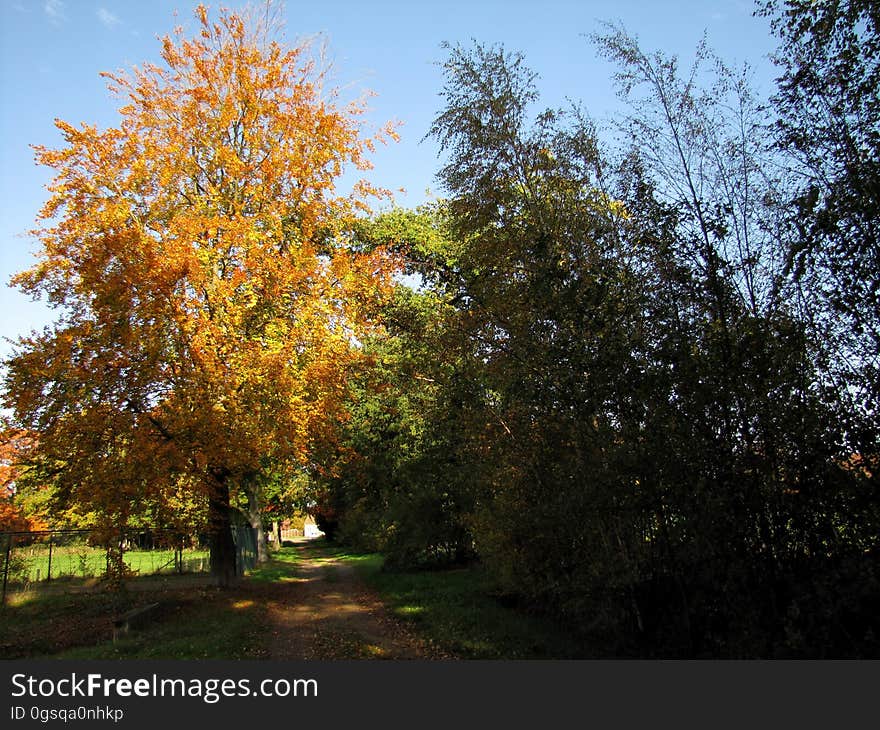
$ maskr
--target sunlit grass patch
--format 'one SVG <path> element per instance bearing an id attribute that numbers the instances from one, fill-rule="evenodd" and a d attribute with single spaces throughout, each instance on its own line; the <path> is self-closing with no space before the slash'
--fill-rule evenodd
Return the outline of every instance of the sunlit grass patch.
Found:
<path id="1" fill-rule="evenodd" d="M 420 605 L 403 605 L 395 608 L 395 614 L 399 615 L 406 618 L 417 619 L 425 612 L 425 607 Z"/>
<path id="2" fill-rule="evenodd" d="M 295 548 L 286 547 L 271 553 L 269 561 L 252 569 L 248 573 L 248 579 L 260 582 L 296 582 L 300 580 L 296 571 L 300 560 Z"/>
<path id="3" fill-rule="evenodd" d="M 115 642 L 108 640 L 94 645 L 78 647 L 54 654 L 53 658 L 74 659 L 112 659 L 127 658 L 150 659 L 257 659 L 263 657 L 262 640 L 264 617 L 263 607 L 252 600 L 230 597 L 219 591 L 204 591 L 193 600 L 172 601 L 161 606 L 159 616 Z"/>
<path id="4" fill-rule="evenodd" d="M 14 596 L 0 611 L 0 659 L 45 657 L 94 659 L 143 658 L 197 659 L 202 658 L 233 659 L 260 658 L 264 652 L 265 607 L 256 595 L 247 595 L 247 584 L 228 590 L 220 590 L 195 581 L 194 576 L 169 576 L 160 581 L 155 578 L 141 578 L 132 580 L 140 589 L 115 592 L 97 589 L 86 592 L 35 593 Z M 113 618 L 131 609 L 153 602 L 160 604 L 141 624 L 113 642 Z"/>
<path id="5" fill-rule="evenodd" d="M 387 654 L 386 650 L 379 646 L 370 644 L 366 644 L 362 646 L 362 653 L 369 658 L 386 658 Z"/>
<path id="6" fill-rule="evenodd" d="M 378 554 L 347 554 L 339 549 L 337 555 L 356 568 L 368 584 L 374 588 L 397 616 L 410 622 L 424 638 L 454 656 L 477 659 L 521 659 L 580 658 L 588 654 L 588 649 L 579 643 L 570 633 L 546 617 L 530 614 L 519 608 L 501 605 L 492 595 L 492 584 L 484 570 L 478 565 L 447 570 L 408 572 L 383 570 L 384 559 Z"/>

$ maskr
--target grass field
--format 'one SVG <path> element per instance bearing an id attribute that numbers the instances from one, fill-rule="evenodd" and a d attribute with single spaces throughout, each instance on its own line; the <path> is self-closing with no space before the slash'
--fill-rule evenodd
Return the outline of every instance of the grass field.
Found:
<path id="1" fill-rule="evenodd" d="M 39 595 L 20 603 L 5 606 L 0 611 L 0 658 L 122 659 L 127 658 L 196 659 L 219 658 L 236 659 L 261 658 L 262 611 L 260 605 L 208 586 L 183 586 L 187 577 L 174 576 L 171 581 L 178 584 L 149 592 L 133 591 L 120 596 L 105 592 L 76 593 Z M 153 601 L 161 603 L 147 626 L 112 642 L 108 617 Z"/>
<path id="2" fill-rule="evenodd" d="M 44 592 L 42 583 L 40 591 L 12 595 L 6 606 L 0 606 L 0 659 L 23 658 L 100 659 L 257 659 L 265 657 L 267 642 L 265 607 L 259 597 L 259 585 L 291 579 L 296 570 L 296 556 L 291 549 L 280 553 L 268 566 L 252 571 L 245 583 L 233 590 L 221 590 L 208 584 L 204 576 L 178 575 L 136 577 L 126 581 L 126 590 L 119 594 L 100 590 L 84 592 Z M 133 608 L 154 602 L 161 604 L 145 626 L 121 637 L 115 642 L 111 641 L 109 618 Z"/>
<path id="3" fill-rule="evenodd" d="M 106 558 L 104 549 L 83 545 L 73 546 L 53 546 L 51 558 L 51 578 L 56 579 L 68 577 L 84 578 L 101 576 L 105 572 Z M 10 580 L 16 584 L 41 582 L 48 578 L 50 566 L 48 545 L 34 545 L 16 548 L 12 554 Z M 172 572 L 176 570 L 174 549 L 160 550 L 132 550 L 124 553 L 124 561 L 135 575 L 148 575 L 163 572 Z M 202 572 L 208 570 L 208 550 L 183 550 L 183 572 Z"/>

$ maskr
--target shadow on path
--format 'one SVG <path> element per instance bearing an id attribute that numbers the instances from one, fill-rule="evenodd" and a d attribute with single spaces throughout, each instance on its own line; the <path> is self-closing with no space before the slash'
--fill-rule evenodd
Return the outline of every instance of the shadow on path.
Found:
<path id="1" fill-rule="evenodd" d="M 300 539 L 295 546 L 297 561 L 293 564 L 285 564 L 280 576 L 266 586 L 266 614 L 270 631 L 267 641 L 268 658 L 286 660 L 319 659 L 421 659 L 440 658 L 404 624 L 390 613 L 375 593 L 362 582 L 353 567 L 338 559 L 321 541 Z"/>

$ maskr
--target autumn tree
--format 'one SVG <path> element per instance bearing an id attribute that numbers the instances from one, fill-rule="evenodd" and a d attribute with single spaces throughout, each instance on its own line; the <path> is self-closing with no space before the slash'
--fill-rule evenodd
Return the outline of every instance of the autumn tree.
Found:
<path id="1" fill-rule="evenodd" d="M 275 469 L 296 469 L 309 464 L 317 445 L 333 440 L 349 371 L 361 361 L 357 338 L 374 326 L 375 304 L 387 294 L 393 259 L 379 249 L 364 254 L 348 246 L 348 231 L 370 198 L 385 194 L 362 180 L 348 195 L 336 190 L 336 180 L 349 168 L 366 169 L 374 141 L 395 135 L 390 126 L 370 138 L 363 133 L 363 102 L 344 104 L 324 86 L 325 74 L 306 43 L 287 49 L 265 25 L 224 9 L 215 20 L 199 5 L 196 36 L 188 39 L 181 28 L 162 40 L 161 65 L 146 64 L 127 73 L 106 73 L 110 89 L 121 102 L 119 126 L 103 130 L 56 121 L 66 143 L 60 149 L 36 148 L 38 163 L 53 169 L 55 177 L 34 234 L 42 244 L 38 263 L 13 279 L 24 292 L 44 297 L 60 311 L 54 326 L 19 340 L 7 367 L 5 403 L 17 424 L 38 435 L 26 463 L 56 484 L 69 499 L 89 506 L 111 523 L 125 522 L 134 506 L 177 483 L 206 499 L 210 524 L 212 571 L 226 584 L 236 570 L 229 515 L 232 494 L 256 480 L 268 459 Z"/>
<path id="2" fill-rule="evenodd" d="M 31 440 L 23 432 L 12 429 L 0 430 L 0 533 L 43 529 L 47 526 L 40 520 L 39 516 L 24 508 L 18 493 L 21 486 L 17 483 L 19 475 L 17 465 L 20 460 L 20 454 L 31 446 Z"/>

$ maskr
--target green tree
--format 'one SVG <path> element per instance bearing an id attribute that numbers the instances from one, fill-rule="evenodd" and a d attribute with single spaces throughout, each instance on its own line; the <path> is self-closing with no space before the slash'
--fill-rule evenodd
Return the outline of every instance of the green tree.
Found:
<path id="1" fill-rule="evenodd" d="M 791 645 L 789 613 L 818 598 L 811 581 L 828 580 L 851 596 L 861 576 L 872 582 L 864 561 L 852 572 L 837 569 L 838 561 L 857 558 L 876 533 L 876 512 L 864 502 L 865 480 L 842 467 L 848 462 L 847 428 L 824 393 L 821 370 L 823 343 L 811 329 L 798 280 L 787 265 L 791 239 L 786 205 L 792 178 L 779 173 L 781 157 L 772 145 L 771 118 L 749 89 L 746 74 L 733 74 L 701 46 L 694 66 L 683 73 L 676 58 L 642 51 L 634 39 L 614 28 L 595 39 L 601 52 L 617 64 L 616 78 L 630 110 L 622 127 L 631 134 L 621 192 L 634 216 L 630 233 L 647 243 L 644 281 L 650 292 L 650 362 L 645 408 L 660 420 L 649 427 L 658 437 L 640 439 L 645 450 L 638 460 L 648 468 L 638 481 L 656 499 L 653 520 L 660 530 L 651 540 L 664 571 L 653 570 L 655 599 L 679 607 L 673 620 L 682 651 L 737 654 L 781 652 Z M 823 627 L 813 625 L 818 645 L 834 646 L 828 633 L 844 612 L 840 604 L 822 609 L 835 617 Z M 748 594 L 753 600 L 732 602 L 729 595 Z M 700 70 L 711 59 L 711 73 Z"/>
<path id="2" fill-rule="evenodd" d="M 417 289 L 401 284 L 384 313 L 385 333 L 364 343 L 375 365 L 354 385 L 350 419 L 345 425 L 345 450 L 336 460 L 337 470 L 320 480 L 323 500 L 339 520 L 339 538 L 386 554 L 389 565 L 428 567 L 460 562 L 474 555 L 468 522 L 472 509 L 472 464 L 461 452 L 463 425 L 472 396 L 463 373 L 462 340 L 456 333 L 454 295 L 437 284 L 439 278 L 454 262 L 456 245 L 444 236 L 442 204 L 411 211 L 393 209 L 361 227 L 359 242 L 364 247 L 386 246 L 402 256 L 408 270 L 421 281 Z"/>
<path id="3" fill-rule="evenodd" d="M 815 346 L 797 297 L 798 289 L 786 268 L 785 180 L 774 180 L 763 171 L 769 152 L 767 126 L 743 79 L 724 69 L 704 87 L 693 75 L 681 78 L 675 60 L 643 53 L 625 34 L 614 32 L 599 43 L 618 66 L 625 94 L 638 94 L 628 124 L 633 139 L 614 159 L 600 154 L 595 132 L 579 111 L 534 113 L 538 90 L 521 57 L 496 48 L 451 48 L 446 63 L 445 103 L 432 128 L 448 157 L 439 175 L 450 196 L 444 207 L 451 248 L 429 282 L 449 295 L 472 393 L 460 455 L 473 467 L 473 535 L 477 551 L 506 590 L 567 616 L 574 624 L 602 630 L 619 651 L 688 656 L 764 656 L 788 652 L 871 652 L 869 605 L 877 582 L 864 552 L 876 537 L 876 512 L 864 492 L 867 474 L 848 463 L 844 428 L 823 396 Z M 849 629 L 865 638 L 853 645 L 839 639 Z M 720 88 L 734 103 L 710 102 Z M 828 598 L 833 584 L 842 598 Z"/>
<path id="4" fill-rule="evenodd" d="M 772 106 L 777 114 L 776 143 L 797 175 L 796 191 L 792 194 L 790 264 L 812 309 L 813 324 L 826 346 L 826 374 L 833 379 L 835 397 L 843 402 L 841 417 L 850 417 L 849 427 L 855 450 L 877 454 L 880 379 L 880 141 L 880 8 L 869 0 L 843 0 L 811 2 L 804 0 L 775 0 L 760 3 L 759 13 L 768 17 L 781 44 L 774 58 L 781 72 Z"/>
<path id="5" fill-rule="evenodd" d="M 470 461 L 478 466 L 473 533 L 478 551 L 506 590 L 579 619 L 592 612 L 596 624 L 611 625 L 621 614 L 617 594 L 627 597 L 635 578 L 639 542 L 631 512 L 627 476 L 614 469 L 621 413 L 630 395 L 620 386 L 637 372 L 643 301 L 627 241 L 618 234 L 629 212 L 606 192 L 603 164 L 592 127 L 578 112 L 534 111 L 538 96 L 535 78 L 518 55 L 496 48 L 450 48 L 445 68 L 444 106 L 431 129 L 448 156 L 439 176 L 448 192 L 449 231 L 461 248 L 454 265 L 445 274 L 444 285 L 456 293 L 458 328 L 467 335 L 481 417 L 468 432 Z"/>

